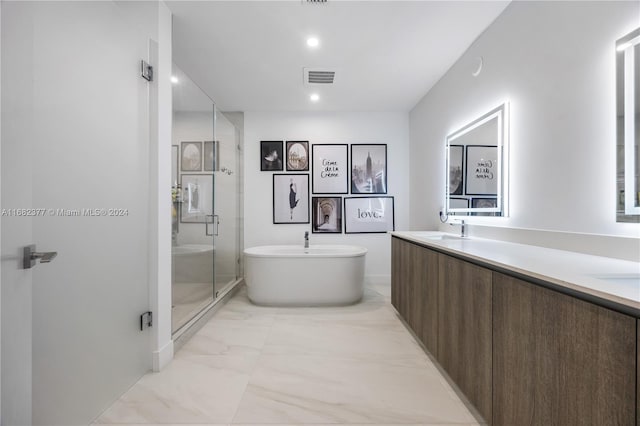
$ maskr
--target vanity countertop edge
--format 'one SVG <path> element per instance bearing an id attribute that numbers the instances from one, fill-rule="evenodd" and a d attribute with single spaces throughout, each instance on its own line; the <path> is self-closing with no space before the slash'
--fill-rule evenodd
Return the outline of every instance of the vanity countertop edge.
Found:
<path id="1" fill-rule="evenodd" d="M 640 262 L 636 262 L 510 242 L 473 237 L 458 238 L 454 235 L 435 231 L 391 231 L 391 235 L 427 248 L 462 259 L 499 272 L 515 276 L 569 295 L 589 301 L 640 319 L 640 285 L 635 284 L 633 280 L 616 282 L 616 277 L 640 277 Z M 436 239 L 443 235 L 445 239 Z"/>

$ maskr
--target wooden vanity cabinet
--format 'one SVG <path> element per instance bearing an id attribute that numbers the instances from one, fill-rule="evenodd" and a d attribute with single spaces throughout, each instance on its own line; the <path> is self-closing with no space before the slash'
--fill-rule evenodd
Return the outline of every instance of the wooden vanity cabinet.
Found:
<path id="1" fill-rule="evenodd" d="M 492 422 L 492 272 L 488 269 L 439 253 L 438 320 L 438 347 L 437 360 L 460 389 L 488 423 Z"/>
<path id="2" fill-rule="evenodd" d="M 429 352 L 435 356 L 437 352 L 437 303 L 438 257 L 436 253 L 414 244 L 393 237 L 392 242 L 392 304 L 404 319 Z"/>
<path id="3" fill-rule="evenodd" d="M 528 425 L 612 425 L 635 425 L 636 395 L 636 319 L 567 295 L 499 273 L 494 272 L 493 287 L 493 426 Z"/>
<path id="4" fill-rule="evenodd" d="M 405 278 L 404 277 L 404 272 L 406 268 L 402 249 L 405 243 L 404 241 L 397 238 L 391 238 L 391 303 L 401 317 L 406 318 L 403 303 L 403 295 Z"/>
<path id="5" fill-rule="evenodd" d="M 640 319 L 548 288 L 544 285 L 524 280 L 394 237 L 392 241 L 392 304 L 490 426 L 584 426 L 640 426 L 640 350 Z"/>

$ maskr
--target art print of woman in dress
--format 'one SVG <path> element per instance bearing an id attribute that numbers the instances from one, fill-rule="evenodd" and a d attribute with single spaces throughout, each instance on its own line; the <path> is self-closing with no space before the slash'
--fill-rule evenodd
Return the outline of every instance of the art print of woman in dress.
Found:
<path id="1" fill-rule="evenodd" d="M 294 182 L 293 179 L 290 179 L 289 190 L 289 198 L 290 214 L 290 218 L 293 219 L 293 212 L 297 205 L 300 199 L 296 199 L 297 193 L 297 186 Z"/>

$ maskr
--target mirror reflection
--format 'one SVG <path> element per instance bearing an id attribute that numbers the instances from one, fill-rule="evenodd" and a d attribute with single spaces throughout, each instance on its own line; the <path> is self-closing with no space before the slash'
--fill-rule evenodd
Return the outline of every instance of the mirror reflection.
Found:
<path id="1" fill-rule="evenodd" d="M 640 166 L 638 144 L 640 128 L 640 27 L 616 42 L 616 111 L 617 133 L 617 204 L 616 209 L 618 222 L 640 222 Z"/>
<path id="2" fill-rule="evenodd" d="M 506 186 L 507 130 L 507 121 L 508 105 L 505 103 L 483 115 L 447 137 L 447 164 L 446 211 L 448 215 L 467 216 L 506 216 Z"/>

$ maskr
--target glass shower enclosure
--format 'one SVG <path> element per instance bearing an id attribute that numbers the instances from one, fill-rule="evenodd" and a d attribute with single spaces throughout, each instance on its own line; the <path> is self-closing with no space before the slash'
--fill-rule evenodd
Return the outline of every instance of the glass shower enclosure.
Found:
<path id="1" fill-rule="evenodd" d="M 238 129 L 225 115 L 216 108 L 213 101 L 174 63 L 173 75 L 172 189 L 172 333 L 176 334 L 216 301 L 239 278 L 240 234 L 240 145 Z"/>

